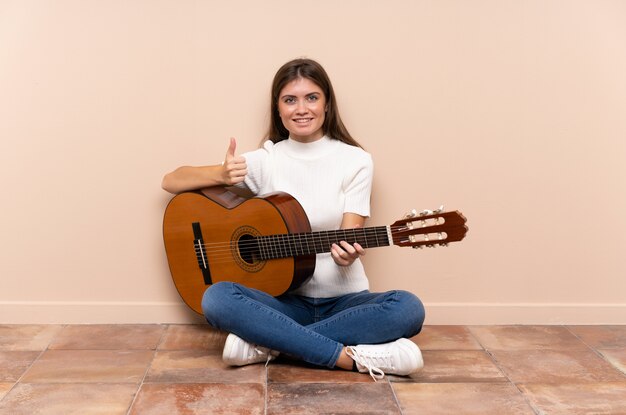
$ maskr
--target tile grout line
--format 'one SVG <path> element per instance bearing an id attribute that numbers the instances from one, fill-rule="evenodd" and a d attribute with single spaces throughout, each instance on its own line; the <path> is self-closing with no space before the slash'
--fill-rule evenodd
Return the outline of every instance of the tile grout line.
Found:
<path id="1" fill-rule="evenodd" d="M 163 342 L 170 325 L 166 324 L 160 338 L 157 342 L 154 349 L 152 358 L 146 368 L 143 375 L 141 380 L 138 384 L 136 391 L 125 415 L 130 415 L 132 409 L 136 401 L 141 390 L 148 372 L 151 368 L 155 358 L 160 346 Z"/>
<path id="2" fill-rule="evenodd" d="M 387 377 L 387 381 L 391 389 L 393 397 L 399 411 L 400 415 L 403 415 L 402 407 L 398 398 L 395 390 L 391 381 Z"/>
<path id="3" fill-rule="evenodd" d="M 44 349 L 40 351 L 40 352 L 37 356 L 31 363 L 23 372 L 18 379 L 14 384 L 5 394 L 0 401 L 1 402 L 9 396 L 9 395 L 21 382 L 23 378 L 34 365 L 38 361 L 39 361 L 41 357 L 45 352 L 49 350 L 49 346 L 54 340 L 68 325 L 66 324 L 61 324 L 62 327 L 56 335 L 52 337 Z"/>
<path id="4" fill-rule="evenodd" d="M 265 372 L 264 393 L 264 414 L 267 415 L 268 411 L 268 390 L 269 384 L 268 386 L 269 380 L 269 365 L 266 364 L 265 368 Z"/>
<path id="5" fill-rule="evenodd" d="M 599 357 L 613 368 L 619 372 L 625 379 L 626 377 L 626 373 L 625 373 L 617 367 L 610 362 L 597 348 L 591 346 L 569 328 L 569 325 L 564 325 L 563 327 L 570 333 L 575 337 L 582 343 L 592 351 Z"/>
<path id="6" fill-rule="evenodd" d="M 470 335 L 474 338 L 484 351 L 490 358 L 503 375 L 504 375 L 508 382 L 510 384 L 518 391 L 524 400 L 536 415 L 541 415 L 541 411 L 532 404 L 529 398 L 520 388 L 515 382 L 513 382 L 505 370 L 501 366 L 494 355 L 485 347 L 478 337 L 474 335 L 474 334 L 468 326 L 466 326 Z"/>

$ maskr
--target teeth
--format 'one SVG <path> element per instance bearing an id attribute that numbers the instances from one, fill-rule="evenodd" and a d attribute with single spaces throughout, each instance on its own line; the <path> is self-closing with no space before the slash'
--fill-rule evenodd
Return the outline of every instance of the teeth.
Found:
<path id="1" fill-rule="evenodd" d="M 305 123 L 310 121 L 313 119 L 295 119 L 294 121 L 297 123 Z"/>

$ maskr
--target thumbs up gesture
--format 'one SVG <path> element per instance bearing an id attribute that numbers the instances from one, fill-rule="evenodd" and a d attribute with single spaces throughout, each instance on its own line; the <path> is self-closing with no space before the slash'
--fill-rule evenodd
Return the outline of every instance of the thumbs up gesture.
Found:
<path id="1" fill-rule="evenodd" d="M 247 167 L 245 157 L 235 155 L 236 147 L 236 139 L 231 137 L 230 142 L 222 167 L 222 179 L 225 185 L 234 185 L 243 181 L 245 176 L 247 173 Z"/>

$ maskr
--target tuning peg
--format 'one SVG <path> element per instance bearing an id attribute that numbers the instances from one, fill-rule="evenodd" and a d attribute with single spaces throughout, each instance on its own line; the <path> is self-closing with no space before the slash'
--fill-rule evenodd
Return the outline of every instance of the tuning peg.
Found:
<path id="1" fill-rule="evenodd" d="M 435 214 L 439 214 L 443 212 L 444 210 L 444 205 L 440 205 L 440 206 L 438 209 L 432 210 L 425 209 L 418 214 L 421 216 L 425 216 Z"/>
<path id="2" fill-rule="evenodd" d="M 411 211 L 406 213 L 404 217 L 407 218 L 412 218 L 417 216 L 417 212 L 416 209 L 412 209 Z"/>
<path id="3" fill-rule="evenodd" d="M 434 213 L 432 210 L 430 210 L 426 209 L 422 211 L 418 214 L 421 216 L 425 216 L 430 215 Z"/>

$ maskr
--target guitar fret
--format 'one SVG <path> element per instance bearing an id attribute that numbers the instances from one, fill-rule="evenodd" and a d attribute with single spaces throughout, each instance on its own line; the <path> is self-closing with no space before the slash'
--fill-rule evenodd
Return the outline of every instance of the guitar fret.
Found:
<path id="1" fill-rule="evenodd" d="M 291 247 L 289 243 L 289 235 L 280 235 L 279 237 L 279 241 L 280 257 L 282 258 L 292 256 Z"/>
<path id="2" fill-rule="evenodd" d="M 276 243 L 278 239 L 278 235 L 272 235 L 272 240 L 271 238 L 272 244 L 272 258 L 279 258 L 278 253 L 278 244 Z"/>
<path id="3" fill-rule="evenodd" d="M 284 235 L 280 234 L 278 235 L 277 236 L 277 244 L 276 244 L 278 251 L 278 258 L 283 258 L 287 256 L 286 247 L 284 241 Z"/>
<path id="4" fill-rule="evenodd" d="M 355 231 L 357 239 L 357 241 L 361 246 L 365 248 L 369 248 L 371 244 L 370 243 L 368 239 L 368 230 L 366 229 L 360 228 L 362 229 L 356 229 Z"/>
<path id="5" fill-rule="evenodd" d="M 287 252 L 288 245 L 285 244 L 285 235 L 281 235 L 279 238 L 279 245 L 281 257 L 282 258 L 289 256 L 291 256 L 290 253 Z"/>
<path id="6" fill-rule="evenodd" d="M 290 241 L 289 235 L 288 234 L 286 235 L 282 235 L 280 239 L 281 239 L 281 249 L 282 249 L 281 253 L 284 253 L 283 257 L 292 256 L 293 256 L 292 247 Z"/>
<path id="7" fill-rule="evenodd" d="M 260 236 L 256 238 L 256 239 L 259 250 L 259 256 L 260 260 L 264 260 L 265 259 L 264 256 L 262 249 L 263 249 L 262 242 L 262 236 Z"/>
<path id="8" fill-rule="evenodd" d="M 291 256 L 296 256 L 298 255 L 297 242 L 295 238 L 296 238 L 296 235 L 292 235 L 290 239 L 289 244 Z"/>
<path id="9" fill-rule="evenodd" d="M 299 239 L 300 239 L 300 237 L 298 233 L 294 234 L 291 234 L 291 239 L 290 244 L 293 250 L 293 256 L 299 256 L 301 255 L 300 251 L 301 249 L 300 247 L 301 243 Z"/>
<path id="10" fill-rule="evenodd" d="M 269 240 L 267 236 L 263 237 L 264 242 L 263 242 L 265 254 L 266 259 L 270 259 L 271 258 L 271 254 L 270 249 Z"/>
<path id="11" fill-rule="evenodd" d="M 317 233 L 313 234 L 313 239 L 314 251 L 315 253 L 319 253 L 323 252 L 321 243 L 321 239 L 319 236 L 319 232 L 315 232 Z"/>
<path id="12" fill-rule="evenodd" d="M 361 241 L 359 241 L 360 244 L 366 248 L 369 248 L 369 244 L 367 238 L 367 234 L 365 230 L 365 229 L 360 228 L 362 229 L 357 230 L 361 233 Z M 356 235 L 357 229 L 354 230 L 356 238 Z"/>
<path id="13" fill-rule="evenodd" d="M 303 249 L 302 241 L 301 236 L 301 234 L 297 234 L 298 238 L 298 242 L 300 249 L 300 255 L 302 255 L 304 254 Z"/>
<path id="14" fill-rule="evenodd" d="M 272 245 L 271 240 L 272 236 L 270 235 L 265 237 L 265 242 L 266 248 L 265 246 L 266 254 L 267 258 L 269 259 L 273 258 L 272 251 Z"/>
<path id="15" fill-rule="evenodd" d="M 288 243 L 289 252 L 289 256 L 294 257 L 298 255 L 297 248 L 297 243 L 294 235 L 289 235 L 291 236 L 287 237 Z"/>
<path id="16" fill-rule="evenodd" d="M 369 248 L 370 246 L 370 244 L 367 237 L 368 232 L 364 229 L 361 229 L 360 232 L 361 232 L 361 236 L 363 239 L 363 245 L 365 248 Z"/>
<path id="17" fill-rule="evenodd" d="M 385 226 L 380 226 L 376 228 L 377 230 L 377 235 L 379 235 L 381 239 L 381 242 L 376 246 L 388 246 L 392 244 L 388 236 L 388 228 Z"/>
<path id="18" fill-rule="evenodd" d="M 310 247 L 309 244 L 309 239 L 307 235 L 305 235 L 305 240 L 307 247 L 306 255 L 307 253 L 307 255 L 311 253 Z"/>
<path id="19" fill-rule="evenodd" d="M 263 241 L 264 248 L 263 248 L 266 259 L 271 259 L 271 251 L 270 253 L 271 245 L 269 240 L 270 238 L 270 236 L 263 236 L 264 243 Z"/>
<path id="20" fill-rule="evenodd" d="M 264 248 L 266 259 L 270 259 L 271 257 L 270 246 L 268 237 L 264 237 Z"/>
<path id="21" fill-rule="evenodd" d="M 260 237 L 257 237 L 255 238 L 258 249 L 259 257 L 260 260 L 263 260 L 263 256 L 261 250 L 261 244 Z"/>
<path id="22" fill-rule="evenodd" d="M 302 254 L 299 251 L 299 245 L 301 245 L 301 243 L 299 240 L 299 234 L 294 234 L 292 237 L 292 246 L 294 250 L 294 256 L 298 256 Z"/>
<path id="23" fill-rule="evenodd" d="M 339 244 L 339 241 L 345 241 L 349 243 L 350 243 L 350 238 L 349 240 L 348 234 L 346 230 L 337 230 L 335 233 L 335 243 Z"/>

